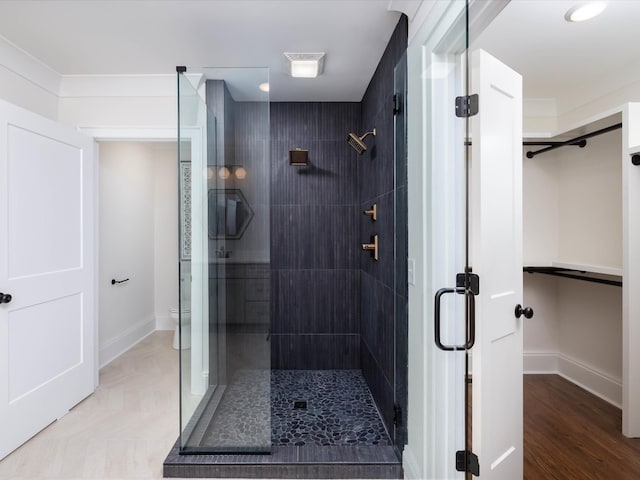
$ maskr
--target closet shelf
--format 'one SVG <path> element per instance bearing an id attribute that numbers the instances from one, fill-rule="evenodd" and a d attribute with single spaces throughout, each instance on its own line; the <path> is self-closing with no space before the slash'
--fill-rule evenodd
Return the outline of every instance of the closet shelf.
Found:
<path id="1" fill-rule="evenodd" d="M 572 279 L 621 287 L 622 285 L 622 269 L 612 267 L 576 264 L 560 262 L 550 262 L 548 263 L 538 263 L 524 266 L 523 271 L 531 274 L 538 273 Z"/>
<path id="2" fill-rule="evenodd" d="M 593 132 L 585 134 L 569 140 L 558 142 L 553 141 L 549 142 L 523 142 L 523 145 L 530 146 L 536 146 L 548 145 L 545 148 L 534 151 L 527 151 L 526 157 L 530 159 L 535 157 L 537 155 L 566 146 L 577 146 L 583 149 L 587 144 L 587 139 L 622 128 L 622 123 L 617 123 L 617 124 L 603 128 Z"/>

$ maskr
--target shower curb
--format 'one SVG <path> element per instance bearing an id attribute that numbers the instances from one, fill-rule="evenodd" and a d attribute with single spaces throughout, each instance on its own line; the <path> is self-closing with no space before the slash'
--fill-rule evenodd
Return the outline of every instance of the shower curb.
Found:
<path id="1" fill-rule="evenodd" d="M 168 478 L 223 478 L 304 479 L 403 479 L 402 465 L 392 446 L 313 446 L 291 447 L 273 447 L 271 454 L 198 454 L 180 455 L 177 441 L 163 464 L 163 477 Z"/>

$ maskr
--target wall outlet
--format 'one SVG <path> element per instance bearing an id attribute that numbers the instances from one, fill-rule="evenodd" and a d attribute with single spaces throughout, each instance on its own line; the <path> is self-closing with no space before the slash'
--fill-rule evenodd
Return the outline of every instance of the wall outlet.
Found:
<path id="1" fill-rule="evenodd" d="M 407 264 L 408 284 L 411 285 L 415 285 L 415 260 L 412 258 L 408 258 L 407 260 Z"/>

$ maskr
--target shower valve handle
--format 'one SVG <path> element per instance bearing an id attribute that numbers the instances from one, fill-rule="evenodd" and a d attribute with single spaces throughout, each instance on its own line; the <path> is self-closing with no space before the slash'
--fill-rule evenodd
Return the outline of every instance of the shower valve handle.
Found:
<path id="1" fill-rule="evenodd" d="M 377 204 L 373 204 L 370 210 L 364 210 L 363 213 L 365 215 L 371 216 L 372 220 L 375 221 L 377 220 Z"/>
<path id="2" fill-rule="evenodd" d="M 371 237 L 371 243 L 363 243 L 362 246 L 362 250 L 364 251 L 368 251 L 370 252 L 373 259 L 377 261 L 378 259 L 378 251 L 379 247 L 378 236 L 377 234 Z"/>

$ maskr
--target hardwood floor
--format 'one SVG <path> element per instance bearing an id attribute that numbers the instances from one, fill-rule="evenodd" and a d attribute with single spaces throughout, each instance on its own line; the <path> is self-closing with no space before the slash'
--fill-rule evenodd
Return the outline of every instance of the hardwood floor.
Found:
<path id="1" fill-rule="evenodd" d="M 640 480 L 640 439 L 628 439 L 621 434 L 621 410 L 598 398 L 557 375 L 524 375 L 524 480 Z"/>

